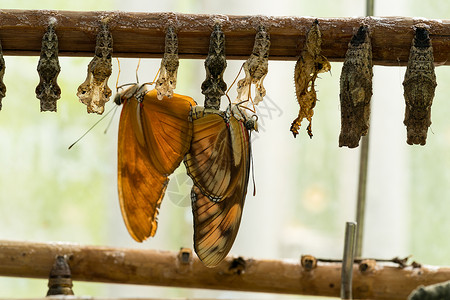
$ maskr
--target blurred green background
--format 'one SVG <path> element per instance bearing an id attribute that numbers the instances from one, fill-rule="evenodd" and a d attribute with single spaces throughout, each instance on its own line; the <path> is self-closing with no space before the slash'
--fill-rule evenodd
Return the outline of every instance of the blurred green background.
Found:
<path id="1" fill-rule="evenodd" d="M 76 89 L 85 79 L 87 66 L 91 58 L 74 58 L 60 57 L 61 71 L 58 82 L 62 90 L 57 113 L 40 113 L 34 90 L 39 80 L 36 70 L 38 57 L 15 57 L 7 56 L 4 82 L 8 88 L 0 118 L 0 239 L 35 241 L 65 241 L 83 244 L 173 250 L 192 246 L 192 222 L 188 195 L 191 184 L 182 167 L 174 173 L 160 212 L 158 231 L 155 238 L 141 244 L 134 242 L 128 234 L 121 218 L 117 197 L 116 169 L 118 113 L 108 131 L 104 134 L 108 119 L 101 123 L 70 151 L 66 148 L 101 117 L 86 114 L 86 108 L 76 98 Z M 270 61 L 268 75 L 265 81 L 267 96 L 260 108 L 260 132 L 252 137 L 257 195 L 253 197 L 250 185 L 240 232 L 231 253 L 248 257 L 299 259 L 301 253 L 336 259 L 342 256 L 345 221 L 355 220 L 359 149 L 338 148 L 338 138 L 340 129 L 339 82 L 341 63 L 332 63 L 332 74 L 323 74 L 317 83 L 319 101 L 316 106 L 313 121 L 314 138 L 310 140 L 302 126 L 300 134 L 295 140 L 289 131 L 290 124 L 297 114 L 298 106 L 295 100 L 293 78 L 294 62 Z M 414 260 L 425 264 L 450 265 L 450 221 L 446 214 L 450 209 L 450 121 L 450 106 L 445 99 L 449 89 L 446 84 L 450 79 L 450 68 L 441 66 L 436 69 L 438 84 L 432 110 L 432 123 L 426 146 L 407 146 L 406 129 L 403 124 L 404 104 L 402 85 L 405 67 L 375 67 L 368 182 L 367 222 L 364 237 L 363 256 L 383 258 L 412 255 Z M 1 9 L 31 9 L 161 11 L 246 15 L 287 15 L 329 17 L 364 16 L 365 1 L 348 0 L 326 1 L 282 0 L 275 2 L 268 0 L 255 1 L 231 0 L 226 2 L 197 0 L 150 1 L 138 0 L 58 1 L 0 0 Z M 217 291 L 130 286 L 74 282 L 75 295 L 130 297 L 307 298 L 301 297 Z M 449 1 L 399 1 L 375 0 L 375 15 L 380 16 L 401 16 L 444 18 L 450 15 Z M 181 60 L 178 78 L 177 93 L 189 95 L 203 104 L 200 85 L 204 78 L 203 60 Z M 0 297 L 43 297 L 47 290 L 47 281 L 0 277 Z M 137 59 L 121 59 L 120 83 L 134 82 Z M 160 60 L 145 59 L 138 71 L 141 81 L 154 79 Z M 227 82 L 231 84 L 243 61 L 229 61 L 225 76 Z M 114 89 L 118 68 L 115 60 L 109 86 Z M 106 109 L 115 107 L 111 100 Z"/>

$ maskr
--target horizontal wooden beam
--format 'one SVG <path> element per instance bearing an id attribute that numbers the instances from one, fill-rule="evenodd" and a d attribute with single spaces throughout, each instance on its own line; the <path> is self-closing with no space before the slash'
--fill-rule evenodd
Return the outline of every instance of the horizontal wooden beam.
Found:
<path id="1" fill-rule="evenodd" d="M 207 268 L 188 250 L 177 252 L 87 246 L 65 243 L 39 243 L 8 241 L 0 241 L 0 276 L 8 276 L 38 278 L 47 278 L 57 255 L 65 255 L 71 268 L 73 280 L 116 283 L 181 287 L 292 294 L 339 297 L 341 267 L 340 263 L 318 261 L 313 264 L 301 266 L 300 261 L 264 260 L 226 258 L 217 268 Z M 353 295 L 355 299 L 405 299 L 413 289 L 420 285 L 427 285 L 450 280 L 450 268 L 425 266 L 400 268 L 392 265 L 378 264 L 373 263 L 362 266 L 355 265 L 353 276 Z"/>
<path id="2" fill-rule="evenodd" d="M 305 35 L 315 18 L 301 17 L 240 16 L 162 13 L 110 12 L 97 11 L 97 12 L 37 10 L 0 10 L 0 37 L 5 55 L 39 55 L 42 36 L 50 19 L 55 18 L 61 56 L 92 56 L 95 46 L 95 39 L 101 19 L 107 19 L 114 39 L 114 55 L 120 57 L 161 58 L 163 53 L 165 30 L 168 24 L 173 24 L 178 29 L 179 45 L 179 57 L 184 58 L 202 59 L 206 57 L 209 43 L 209 37 L 215 20 L 221 20 L 226 37 L 226 53 L 228 59 L 246 59 L 252 51 L 256 29 L 259 24 L 265 24 L 271 36 L 270 60 L 296 60 L 304 45 Z M 395 66 L 406 65 L 413 36 L 413 25 L 420 23 L 428 24 L 434 49 L 435 61 L 437 65 L 450 64 L 450 20 L 434 20 L 398 17 L 360 17 L 358 18 L 318 18 L 323 37 L 323 54 L 331 61 L 343 61 L 348 43 L 360 25 L 365 24 L 369 26 L 372 38 L 374 64 Z"/>

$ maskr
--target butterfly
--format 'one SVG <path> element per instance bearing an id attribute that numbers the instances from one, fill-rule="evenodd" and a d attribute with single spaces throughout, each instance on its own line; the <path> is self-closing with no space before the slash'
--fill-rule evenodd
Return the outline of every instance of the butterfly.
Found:
<path id="1" fill-rule="evenodd" d="M 241 112 L 238 105 L 230 105 L 225 112 L 219 110 L 197 106 L 192 108 L 193 132 L 191 147 L 184 160 L 187 172 L 192 179 L 194 183 L 191 193 L 192 208 L 194 220 L 194 249 L 201 261 L 208 267 L 214 267 L 224 259 L 232 247 L 238 231 L 243 211 L 249 176 L 251 154 L 250 131 L 256 127 L 254 118 L 247 118 L 245 113 Z"/>
<path id="2" fill-rule="evenodd" d="M 118 188 L 120 205 L 124 221 L 131 236 L 137 241 L 141 242 L 156 233 L 158 211 L 169 181 L 168 177 L 179 165 L 190 148 L 193 126 L 190 118 L 191 107 L 197 105 L 191 97 L 175 94 L 170 98 L 165 97 L 161 100 L 157 100 L 157 93 L 155 89 L 148 91 L 146 85 L 133 84 L 115 97 L 116 104 L 123 104 L 119 125 L 118 148 Z"/>

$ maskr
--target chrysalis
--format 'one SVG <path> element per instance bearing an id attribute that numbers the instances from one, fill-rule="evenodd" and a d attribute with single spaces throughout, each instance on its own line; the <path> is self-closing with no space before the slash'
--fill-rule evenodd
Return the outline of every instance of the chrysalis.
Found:
<path id="1" fill-rule="evenodd" d="M 429 33 L 424 24 L 415 25 L 415 35 L 411 49 L 408 63 L 403 84 L 404 88 L 404 95 L 406 106 L 404 123 L 407 127 L 407 143 L 411 145 L 416 144 L 425 145 L 426 141 L 428 128 L 431 124 L 431 107 L 434 96 L 435 89 L 437 85 L 435 76 L 433 51 Z"/>
<path id="2" fill-rule="evenodd" d="M 205 108 L 212 108 L 218 110 L 220 107 L 220 99 L 225 93 L 227 86 L 223 79 L 223 75 L 227 65 L 225 54 L 225 36 L 219 23 L 216 23 L 210 37 L 210 42 L 208 55 L 205 61 L 206 78 L 201 86 L 202 92 L 205 96 Z"/>
<path id="3" fill-rule="evenodd" d="M 48 285 L 49 289 L 46 296 L 61 295 L 74 295 L 72 288 L 73 286 L 71 276 L 71 271 L 69 266 L 64 256 L 58 255 L 56 258 L 54 263 L 50 272 Z"/>
<path id="4" fill-rule="evenodd" d="M 36 96 L 40 101 L 40 111 L 57 111 L 57 101 L 61 96 L 61 90 L 57 83 L 57 78 L 60 71 L 60 65 L 58 59 L 58 39 L 54 28 L 54 24 L 50 23 L 42 39 L 42 44 L 40 58 L 37 68 L 38 73 L 40 78 L 40 82 L 36 88 Z"/>
<path id="5" fill-rule="evenodd" d="M 3 57 L 3 55 L 1 43 L 0 44 L 0 111 L 2 108 L 2 99 L 5 97 L 6 93 L 6 87 L 3 81 L 3 79 L 5 71 L 6 66 L 5 65 L 5 61 Z"/>
<path id="6" fill-rule="evenodd" d="M 346 146 L 350 148 L 354 148 L 358 146 L 361 137 L 367 134 L 369 128 L 370 112 L 370 102 L 372 95 L 372 82 L 373 72 L 371 43 L 367 26 L 361 26 L 358 31 L 352 38 L 348 46 L 340 78 L 340 93 L 341 115 L 341 132 L 339 138 L 339 147 Z"/>
<path id="7" fill-rule="evenodd" d="M 88 68 L 87 78 L 78 88 L 77 96 L 79 97 L 80 101 L 86 105 L 88 113 L 93 113 L 102 114 L 104 110 L 104 105 L 109 99 L 112 93 L 110 88 L 107 86 L 107 82 L 112 72 L 112 64 L 111 60 L 113 47 L 113 41 L 112 36 L 105 21 L 103 21 L 100 27 L 100 30 L 97 36 L 95 55 L 91 62 L 89 63 Z"/>
<path id="8" fill-rule="evenodd" d="M 164 96 L 171 98 L 176 87 L 177 79 L 177 72 L 179 64 L 178 53 L 178 42 L 177 35 L 173 26 L 169 26 L 166 33 L 165 42 L 165 51 L 164 56 L 161 62 L 160 72 L 158 80 L 156 81 L 157 99 L 162 100 Z"/>
<path id="9" fill-rule="evenodd" d="M 263 81 L 268 72 L 268 60 L 270 44 L 270 36 L 263 25 L 260 25 L 256 35 L 252 54 L 243 65 L 243 67 L 245 74 L 245 78 L 240 80 L 237 85 L 237 89 L 238 95 L 235 103 L 239 103 L 243 101 L 249 100 L 251 84 L 255 84 L 255 97 L 252 104 L 256 105 L 263 100 L 266 93 L 266 91 L 263 85 Z"/>
<path id="10" fill-rule="evenodd" d="M 297 100 L 300 106 L 298 117 L 292 122 L 290 129 L 295 138 L 298 133 L 298 130 L 301 125 L 301 121 L 305 118 L 310 122 L 307 128 L 308 135 L 312 138 L 312 126 L 311 128 L 312 117 L 314 113 L 313 109 L 315 106 L 317 99 L 315 88 L 315 81 L 319 73 L 326 72 L 331 70 L 331 66 L 326 57 L 320 54 L 322 41 L 321 34 L 318 23 L 316 19 L 307 35 L 304 48 L 295 66 L 294 79 L 295 83 Z"/>

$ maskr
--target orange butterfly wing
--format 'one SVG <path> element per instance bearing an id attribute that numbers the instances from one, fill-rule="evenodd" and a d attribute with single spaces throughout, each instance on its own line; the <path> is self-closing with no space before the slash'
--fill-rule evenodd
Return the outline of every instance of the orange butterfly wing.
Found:
<path id="1" fill-rule="evenodd" d="M 176 169 L 188 150 L 192 133 L 192 123 L 190 119 L 190 107 L 194 102 L 191 98 L 175 94 L 171 99 L 165 98 L 161 100 L 156 100 L 156 92 L 150 91 L 143 99 L 142 103 L 138 102 L 135 97 L 125 99 L 121 115 L 119 127 L 118 152 L 118 183 L 119 199 L 123 218 L 130 234 L 135 240 L 140 242 L 156 233 L 158 211 L 168 183 L 168 176 Z M 173 142 L 174 138 L 179 138 L 179 141 Z"/>
<path id="2" fill-rule="evenodd" d="M 196 105 L 193 99 L 187 96 L 175 94 L 170 98 L 165 97 L 161 100 L 157 100 L 157 90 L 153 89 L 145 95 L 143 106 L 143 114 L 142 123 L 144 130 L 144 135 L 148 147 L 150 160 L 155 168 L 163 175 L 169 176 L 179 165 L 188 151 L 190 146 L 192 135 L 192 124 L 190 116 L 190 111 L 191 107 Z"/>
<path id="3" fill-rule="evenodd" d="M 214 201 L 203 193 L 202 189 L 195 183 L 195 176 L 191 195 L 194 224 L 194 247 L 197 254 L 204 264 L 209 267 L 214 267 L 224 259 L 230 250 L 236 237 L 239 227 L 248 184 L 250 163 L 250 151 L 249 134 L 243 123 L 230 116 L 228 125 L 222 117 L 218 116 L 221 120 L 216 126 L 216 130 L 210 127 L 210 123 L 207 119 L 219 120 L 213 115 L 208 115 L 194 121 L 194 130 L 191 150 L 187 156 L 185 162 L 191 177 L 196 169 L 192 162 L 194 161 L 201 166 L 205 164 L 217 169 L 207 176 L 205 181 L 209 187 L 219 186 L 224 192 L 218 201 Z M 223 178 L 224 174 L 228 174 L 229 178 Z M 189 156 L 192 161 L 186 164 Z"/>

